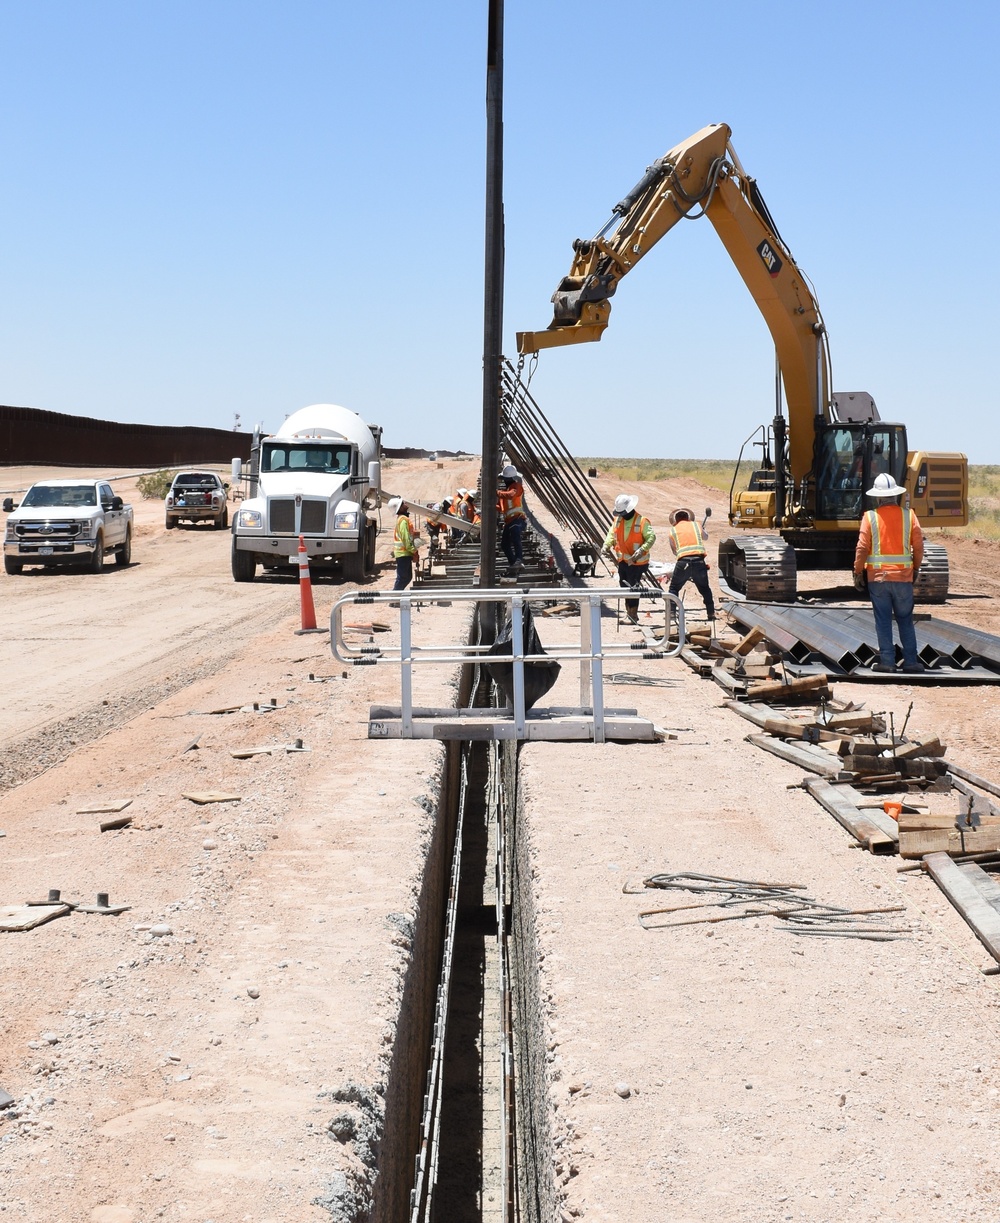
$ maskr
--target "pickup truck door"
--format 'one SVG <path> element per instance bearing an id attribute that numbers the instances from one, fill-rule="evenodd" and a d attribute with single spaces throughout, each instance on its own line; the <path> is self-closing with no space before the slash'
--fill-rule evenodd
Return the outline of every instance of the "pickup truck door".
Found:
<path id="1" fill-rule="evenodd" d="M 116 510 L 112 509 L 114 494 L 110 485 L 101 482 L 99 486 L 99 495 L 104 514 L 104 545 L 106 549 L 124 541 L 126 525 L 126 514 L 124 510 Z"/>

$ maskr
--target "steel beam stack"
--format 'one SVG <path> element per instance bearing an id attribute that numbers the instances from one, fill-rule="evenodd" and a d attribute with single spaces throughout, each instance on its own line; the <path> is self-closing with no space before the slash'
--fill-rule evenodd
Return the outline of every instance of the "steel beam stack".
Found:
<path id="1" fill-rule="evenodd" d="M 561 524 L 572 530 L 578 539 L 600 549 L 612 518 L 611 506 L 606 505 L 530 394 L 513 365 L 505 359 L 502 367 L 501 451 L 506 452 L 537 498 Z"/>

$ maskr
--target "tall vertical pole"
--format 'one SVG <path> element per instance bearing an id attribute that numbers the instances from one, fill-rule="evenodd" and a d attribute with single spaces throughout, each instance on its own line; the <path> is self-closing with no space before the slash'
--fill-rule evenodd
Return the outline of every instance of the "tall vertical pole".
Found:
<path id="1" fill-rule="evenodd" d="M 481 587 L 492 588 L 496 583 L 496 515 L 494 510 L 499 442 L 503 309 L 504 242 L 503 193 L 503 0 L 489 0 L 486 93 L 487 136 L 485 243 L 482 458 L 481 477 Z M 481 605 L 483 619 L 494 611 L 494 604 Z"/>

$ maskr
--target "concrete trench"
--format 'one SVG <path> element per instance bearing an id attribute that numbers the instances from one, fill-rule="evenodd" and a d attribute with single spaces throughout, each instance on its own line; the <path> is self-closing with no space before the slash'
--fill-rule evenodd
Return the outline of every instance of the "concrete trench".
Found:
<path id="1" fill-rule="evenodd" d="M 545 1041 L 530 860 L 518 792 L 518 744 L 446 742 L 438 782 L 434 827 L 410 941 L 410 955 L 385 1085 L 385 1110 L 378 1141 L 372 1145 L 370 1210 L 361 1201 L 355 1214 L 333 1214 L 342 1223 L 549 1223 L 556 1210 Z M 443 1037 L 440 1112 L 432 1192 L 418 1203 L 414 1188 L 435 1035 Z M 462 833 L 454 941 L 445 1032 L 435 1022 L 456 828 Z M 457 698 L 462 706 L 475 699 L 472 667 L 465 667 Z M 497 879 L 504 893 L 498 914 Z M 467 778 L 461 812 L 463 768 Z"/>

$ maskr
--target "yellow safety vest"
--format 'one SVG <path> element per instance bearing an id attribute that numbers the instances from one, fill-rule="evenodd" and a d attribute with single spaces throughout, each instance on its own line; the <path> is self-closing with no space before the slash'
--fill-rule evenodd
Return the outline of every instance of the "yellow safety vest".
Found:
<path id="1" fill-rule="evenodd" d="M 399 515 L 396 521 L 393 538 L 394 547 L 393 552 L 394 558 L 411 557 L 417 553 L 417 548 L 414 543 L 409 518 L 405 515 Z"/>
<path id="2" fill-rule="evenodd" d="M 688 520 L 681 520 L 670 531 L 670 538 L 676 550 L 677 560 L 694 557 L 704 557 L 706 553 L 705 541 L 698 523 Z"/>

